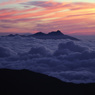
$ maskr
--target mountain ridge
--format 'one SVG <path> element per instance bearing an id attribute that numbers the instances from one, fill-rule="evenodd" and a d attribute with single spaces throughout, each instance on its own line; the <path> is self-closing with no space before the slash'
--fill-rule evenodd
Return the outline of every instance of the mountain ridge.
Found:
<path id="1" fill-rule="evenodd" d="M 60 30 L 56 30 L 58 31 L 54 31 L 47 33 L 49 34 L 42 33 L 44 32 L 39 32 L 32 35 L 34 37 L 40 39 L 68 39 L 75 40 L 79 41 L 80 40 L 74 37 L 63 34 Z"/>
<path id="2" fill-rule="evenodd" d="M 77 84 L 65 82 L 63 82 L 60 80 L 56 78 L 52 77 L 42 74 L 27 70 L 23 69 L 25 70 L 16 70 L 4 69 L 0 69 L 0 95 L 88 95 L 86 94 L 91 95 L 95 95 L 95 83 L 90 83 L 86 84 L 80 83 L 82 84 Z"/>
<path id="3" fill-rule="evenodd" d="M 8 35 L 8 37 L 13 37 L 17 36 L 26 37 L 33 37 L 39 39 L 56 39 L 54 40 L 59 39 L 68 39 L 73 40 L 80 41 L 80 40 L 74 37 L 67 35 L 64 34 L 59 30 L 55 31 L 54 31 L 47 33 L 49 34 L 46 34 L 42 32 L 38 32 L 34 34 L 26 35 L 12 34 Z"/>

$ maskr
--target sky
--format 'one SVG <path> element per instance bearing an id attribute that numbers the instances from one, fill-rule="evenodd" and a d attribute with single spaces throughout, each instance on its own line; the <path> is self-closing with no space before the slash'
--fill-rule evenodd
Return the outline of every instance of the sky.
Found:
<path id="1" fill-rule="evenodd" d="M 53 31 L 60 30 L 65 34 L 76 35 L 95 35 L 95 0 L 0 0 L 0 33 L 35 33 L 40 31 L 46 33 Z"/>

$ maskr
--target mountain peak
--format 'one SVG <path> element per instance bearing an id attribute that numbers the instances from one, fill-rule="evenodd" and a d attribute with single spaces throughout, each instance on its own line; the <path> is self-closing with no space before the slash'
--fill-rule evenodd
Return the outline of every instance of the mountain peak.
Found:
<path id="1" fill-rule="evenodd" d="M 39 36 L 40 35 L 46 35 L 42 32 L 38 32 L 33 35 Z"/>
<path id="2" fill-rule="evenodd" d="M 54 31 L 47 33 L 49 34 L 46 34 L 42 32 L 37 32 L 37 33 L 26 36 L 22 35 L 22 37 L 34 37 L 40 39 L 68 39 L 75 40 L 79 41 L 79 39 L 75 38 L 74 37 L 63 34 L 60 30 L 56 30 L 58 31 Z M 7 36 L 12 37 L 17 36 L 17 34 L 15 35 L 11 34 Z M 20 36 L 21 36 L 21 35 L 20 34 Z"/>
<path id="3" fill-rule="evenodd" d="M 61 31 L 59 30 L 55 31 L 58 33 L 61 33 Z"/>
<path id="4" fill-rule="evenodd" d="M 58 31 L 49 32 L 48 35 L 53 36 L 64 35 L 60 30 L 56 30 Z"/>
<path id="5" fill-rule="evenodd" d="M 60 30 L 55 31 L 58 33 L 56 34 L 64 35 Z"/>

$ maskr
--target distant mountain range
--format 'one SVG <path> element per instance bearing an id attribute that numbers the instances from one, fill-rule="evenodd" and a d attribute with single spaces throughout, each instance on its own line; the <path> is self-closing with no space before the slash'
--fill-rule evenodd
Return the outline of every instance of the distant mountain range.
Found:
<path id="1" fill-rule="evenodd" d="M 10 37 L 18 36 L 18 35 L 22 37 L 33 37 L 39 39 L 68 39 L 75 40 L 79 41 L 80 40 L 76 38 L 71 36 L 65 35 L 59 30 L 51 32 L 50 32 L 47 34 L 46 34 L 42 32 L 38 32 L 34 34 L 26 35 L 13 34 L 7 35 Z"/>

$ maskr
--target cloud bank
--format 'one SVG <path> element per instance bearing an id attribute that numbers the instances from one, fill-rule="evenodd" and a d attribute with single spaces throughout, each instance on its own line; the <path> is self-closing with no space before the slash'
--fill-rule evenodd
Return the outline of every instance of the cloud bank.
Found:
<path id="1" fill-rule="evenodd" d="M 0 47 L 0 58 L 3 58 L 12 56 L 16 56 L 16 53 L 10 49 L 4 47 Z"/>
<path id="2" fill-rule="evenodd" d="M 95 82 L 95 52 L 93 48 L 91 48 L 91 45 L 94 43 L 84 42 L 78 42 L 67 40 L 41 40 L 33 38 L 11 37 L 1 37 L 0 40 L 1 45 L 0 48 L 0 68 L 19 69 L 26 69 L 45 74 L 55 77 L 63 81 L 69 82 L 80 83 L 91 83 Z"/>

